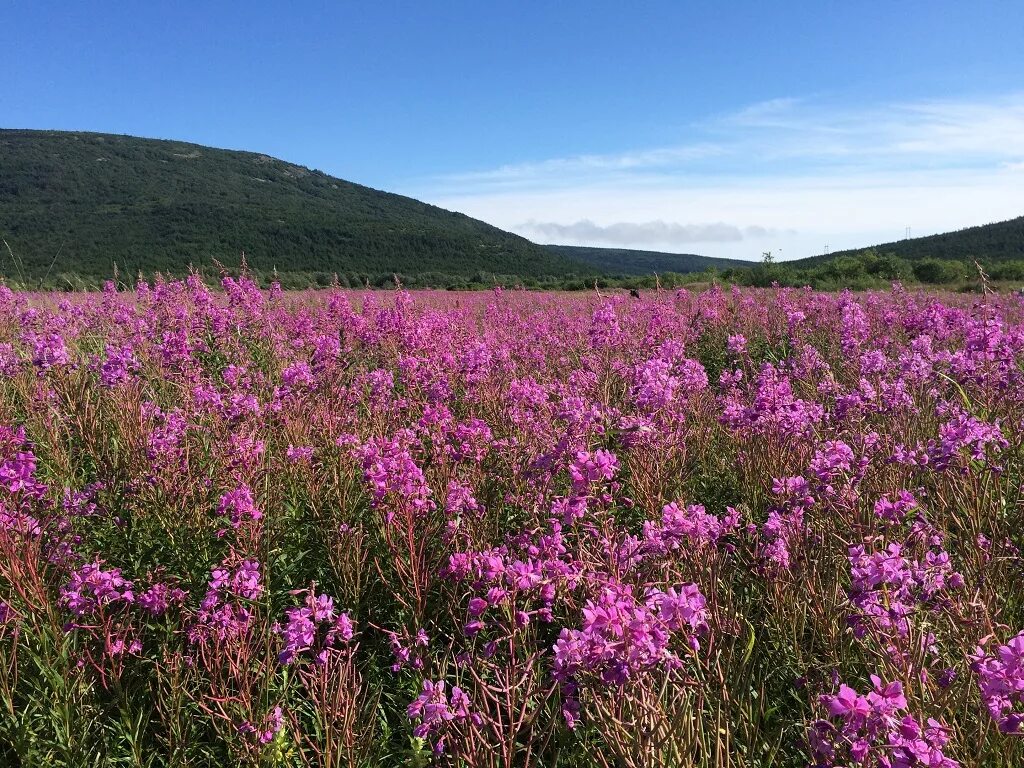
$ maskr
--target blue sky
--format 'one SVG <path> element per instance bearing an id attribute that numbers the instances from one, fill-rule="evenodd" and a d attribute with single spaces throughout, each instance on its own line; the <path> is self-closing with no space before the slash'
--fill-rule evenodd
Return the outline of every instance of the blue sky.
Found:
<path id="1" fill-rule="evenodd" d="M 4 46 L 0 83 L 0 126 L 121 132 L 264 152 L 369 185 L 410 195 L 467 213 L 540 241 L 650 248 L 751 258 L 769 249 L 785 259 L 869 243 L 951 229 L 1024 214 L 1024 2 L 659 2 L 224 3 L 220 2 L 78 3 L 9 0 L 0 7 Z"/>

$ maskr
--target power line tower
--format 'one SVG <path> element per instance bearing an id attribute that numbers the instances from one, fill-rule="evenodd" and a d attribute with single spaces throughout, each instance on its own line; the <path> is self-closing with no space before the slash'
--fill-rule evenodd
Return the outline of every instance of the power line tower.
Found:
<path id="1" fill-rule="evenodd" d="M 908 226 L 905 229 L 905 239 L 909 240 L 911 237 L 911 228 L 912 227 Z"/>

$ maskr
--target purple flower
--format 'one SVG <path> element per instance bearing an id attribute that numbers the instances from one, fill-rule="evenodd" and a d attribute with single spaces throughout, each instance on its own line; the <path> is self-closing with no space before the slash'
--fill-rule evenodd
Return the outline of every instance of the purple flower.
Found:
<path id="1" fill-rule="evenodd" d="M 313 446 L 297 446 L 289 445 L 286 450 L 286 458 L 288 462 L 293 464 L 306 463 L 312 459 L 314 452 Z"/>
<path id="2" fill-rule="evenodd" d="M 825 698 L 826 706 L 831 716 L 840 718 L 846 721 L 863 721 L 871 711 L 871 707 L 866 697 L 861 696 L 852 688 L 843 684 L 837 694 Z"/>
<path id="3" fill-rule="evenodd" d="M 949 739 L 948 730 L 939 722 L 929 718 L 927 728 L 922 728 L 920 721 L 907 712 L 909 706 L 899 682 L 883 683 L 879 677 L 871 675 L 873 690 L 866 695 L 862 695 L 848 685 L 840 684 L 838 693 L 821 697 L 821 701 L 832 721 L 820 720 L 811 725 L 809 743 L 821 766 L 836 766 L 848 764 L 847 759 L 855 764 L 864 764 L 886 768 L 911 768 L 918 766 L 936 768 L 957 768 L 958 763 L 944 755 L 942 750 Z"/>
<path id="4" fill-rule="evenodd" d="M 476 724 L 478 720 L 470 710 L 470 699 L 460 687 L 453 686 L 450 698 L 446 692 L 446 684 L 444 680 L 435 681 L 427 679 L 423 681 L 422 693 L 407 707 L 407 715 L 410 720 L 419 720 L 412 733 L 418 738 L 434 740 L 435 751 L 440 744 L 442 751 L 445 740 L 456 734 L 454 726 L 467 721 Z"/>
<path id="5" fill-rule="evenodd" d="M 410 449 L 414 437 L 407 431 L 402 431 L 395 438 L 388 440 L 381 438 L 374 439 L 355 449 L 354 454 L 361 461 L 364 479 L 371 489 L 374 506 L 385 510 L 387 521 L 391 520 L 395 513 L 395 505 L 405 508 L 418 515 L 426 514 L 434 509 L 434 503 L 431 499 L 431 492 L 422 469 L 415 461 Z"/>
<path id="6" fill-rule="evenodd" d="M 186 592 L 178 588 L 171 588 L 164 584 L 157 583 L 138 595 L 137 601 L 140 606 L 154 617 L 158 617 L 164 614 L 173 603 L 183 603 L 187 596 Z"/>
<path id="7" fill-rule="evenodd" d="M 61 590 L 60 603 L 77 616 L 84 616 L 95 612 L 105 606 L 120 603 L 133 603 L 135 599 L 132 589 L 132 583 L 121 576 L 120 569 L 114 568 L 107 570 L 102 569 L 99 560 L 92 563 L 87 563 L 71 573 L 70 579 Z"/>
<path id="8" fill-rule="evenodd" d="M 1003 733 L 1024 733 L 1024 630 L 989 654 L 983 647 L 979 647 L 972 659 L 972 668 L 977 676 L 982 699 L 990 715 Z"/>
<path id="9" fill-rule="evenodd" d="M 237 731 L 244 736 L 255 737 L 255 741 L 260 744 L 268 744 L 273 741 L 276 735 L 283 730 L 284 724 L 283 709 L 277 706 L 264 717 L 260 727 L 255 726 L 249 721 L 245 721 L 237 726 Z"/>
<path id="10" fill-rule="evenodd" d="M 735 355 L 741 355 L 746 351 L 747 345 L 747 339 L 741 334 L 735 334 L 729 336 L 727 340 L 727 348 L 729 352 Z"/>
<path id="11" fill-rule="evenodd" d="M 295 662 L 297 658 L 305 654 L 311 657 L 314 663 L 324 663 L 331 652 L 342 647 L 351 640 L 354 634 L 354 626 L 349 614 L 336 614 L 333 598 L 326 595 L 316 595 L 309 590 L 302 606 L 286 609 L 286 623 L 275 630 L 284 643 L 277 660 L 285 665 Z"/>
<path id="12" fill-rule="evenodd" d="M 874 511 L 875 515 L 890 522 L 900 523 L 904 521 L 908 514 L 918 508 L 918 503 L 915 497 L 909 491 L 901 490 L 894 501 L 887 497 L 883 497 L 874 504 Z"/>
<path id="13" fill-rule="evenodd" d="M 251 491 L 248 486 L 243 485 L 222 495 L 218 504 L 217 512 L 218 516 L 229 518 L 231 526 L 236 529 L 240 527 L 244 519 L 250 519 L 254 521 L 260 520 L 263 516 L 256 504 Z"/>
<path id="14" fill-rule="evenodd" d="M 32 361 L 34 365 L 43 371 L 68 365 L 71 359 L 65 340 L 60 334 L 55 333 L 39 334 L 30 334 L 29 341 L 32 347 Z"/>
<path id="15" fill-rule="evenodd" d="M 599 482 L 612 480 L 618 470 L 618 460 L 612 452 L 603 449 L 599 449 L 594 452 L 580 451 L 576 453 L 569 470 L 574 489 L 578 492 L 586 492 L 590 486 Z"/>
<path id="16" fill-rule="evenodd" d="M 857 636 L 862 637 L 871 629 L 882 631 L 895 630 L 898 636 L 905 637 L 910 633 L 910 619 L 918 610 L 941 606 L 948 593 L 963 586 L 962 576 L 953 570 L 947 552 L 928 551 L 924 563 L 906 556 L 903 545 L 891 542 L 885 550 L 869 553 L 863 545 L 851 547 L 849 553 L 851 581 L 849 597 L 855 611 L 849 618 Z"/>
<path id="17" fill-rule="evenodd" d="M 141 367 L 131 345 L 127 344 L 120 345 L 108 344 L 106 348 L 106 358 L 99 366 L 101 386 L 109 388 L 114 387 L 130 379 Z"/>
<path id="18" fill-rule="evenodd" d="M 669 647 L 675 633 L 681 634 L 690 648 L 697 648 L 696 636 L 707 628 L 707 614 L 703 597 L 695 585 L 687 585 L 664 592 L 652 589 L 645 603 L 637 602 L 629 585 L 614 584 L 603 588 L 597 601 L 589 600 L 583 610 L 583 622 L 581 630 L 563 629 L 555 643 L 553 671 L 556 679 L 564 682 L 585 673 L 598 679 L 605 684 L 620 685 L 636 673 L 675 658 Z"/>
<path id="19" fill-rule="evenodd" d="M 196 616 L 196 621 L 189 631 L 189 637 L 194 643 L 204 640 L 212 635 L 220 639 L 241 635 L 248 629 L 252 616 L 250 604 L 262 595 L 264 589 L 261 581 L 260 564 L 254 560 L 243 560 L 236 568 L 224 563 L 219 567 L 212 570 L 207 590 Z"/>

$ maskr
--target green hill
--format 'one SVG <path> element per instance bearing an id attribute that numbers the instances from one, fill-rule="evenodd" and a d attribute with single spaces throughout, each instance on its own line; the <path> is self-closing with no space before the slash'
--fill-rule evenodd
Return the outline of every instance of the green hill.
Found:
<path id="1" fill-rule="evenodd" d="M 948 286 L 959 286 L 958 290 L 981 290 L 992 287 L 1017 290 L 1024 281 L 1024 216 L 1011 220 L 967 228 L 952 232 L 888 243 L 860 249 L 852 249 L 780 263 L 760 264 L 745 270 L 723 270 L 722 279 L 763 287 L 776 283 L 787 286 L 809 286 L 829 290 L 847 288 L 864 289 L 885 287 L 895 281 Z"/>
<path id="2" fill-rule="evenodd" d="M 558 245 L 547 245 L 543 247 L 570 260 L 584 263 L 605 274 L 612 275 L 645 275 L 670 272 L 684 274 L 703 271 L 709 268 L 720 269 L 750 267 L 755 263 L 747 261 L 710 257 L 693 254 L 683 254 L 627 249 L 570 246 Z"/>
<path id="3" fill-rule="evenodd" d="M 1024 216 L 1010 220 L 971 227 L 951 232 L 876 245 L 869 248 L 860 248 L 834 252 L 826 256 L 816 256 L 787 262 L 792 265 L 803 266 L 830 261 L 840 257 L 862 254 L 870 250 L 882 254 L 891 255 L 911 261 L 929 258 L 966 261 L 977 260 L 989 263 L 1005 261 L 1024 260 Z"/>
<path id="4" fill-rule="evenodd" d="M 216 149 L 187 143 L 91 133 L 0 129 L 0 232 L 15 253 L 15 260 L 0 246 L 0 273 L 14 280 L 53 282 L 62 273 L 93 279 L 110 277 L 115 264 L 122 273 L 184 272 L 191 265 L 208 268 L 215 260 L 234 267 L 243 251 L 254 270 L 327 275 L 334 272 L 352 276 L 445 274 L 468 277 L 480 272 L 535 277 L 591 274 L 592 269 L 478 220 L 395 194 L 379 191 L 256 153 Z"/>

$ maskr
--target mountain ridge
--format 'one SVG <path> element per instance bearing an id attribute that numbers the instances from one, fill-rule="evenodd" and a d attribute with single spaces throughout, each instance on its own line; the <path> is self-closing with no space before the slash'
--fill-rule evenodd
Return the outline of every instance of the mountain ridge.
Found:
<path id="1" fill-rule="evenodd" d="M 0 272 L 33 280 L 62 273 L 109 277 L 116 265 L 122 271 L 181 273 L 190 266 L 214 268 L 215 261 L 231 264 L 244 251 L 249 266 L 260 271 L 363 275 L 443 273 L 467 277 L 481 272 L 539 278 L 592 274 L 591 267 L 572 262 L 521 237 L 461 214 L 393 193 L 381 191 L 259 153 L 213 148 L 187 142 L 101 133 L 0 129 L 0 231 L 20 260 L 15 266 L 4 252 Z"/>
<path id="2" fill-rule="evenodd" d="M 824 263 L 845 256 L 859 255 L 872 251 L 884 255 L 892 255 L 912 261 L 929 258 L 948 260 L 962 260 L 981 259 L 994 262 L 1024 259 L 1024 215 L 1016 218 L 962 228 L 958 230 L 858 248 L 854 248 L 783 262 L 795 266 L 808 266 Z"/>
<path id="3" fill-rule="evenodd" d="M 699 255 L 634 249 L 559 245 L 549 244 L 544 247 L 568 258 L 585 263 L 606 274 L 636 276 L 670 272 L 683 274 L 703 271 L 710 267 L 717 269 L 752 267 L 756 262 Z"/>

